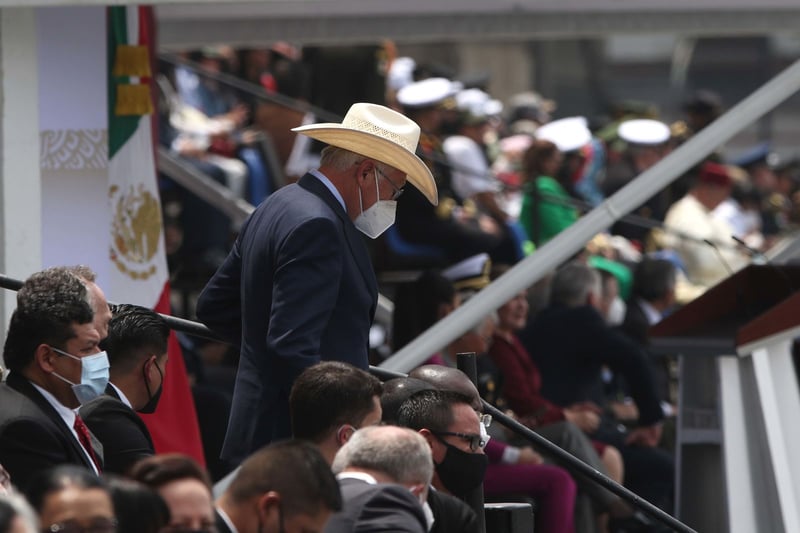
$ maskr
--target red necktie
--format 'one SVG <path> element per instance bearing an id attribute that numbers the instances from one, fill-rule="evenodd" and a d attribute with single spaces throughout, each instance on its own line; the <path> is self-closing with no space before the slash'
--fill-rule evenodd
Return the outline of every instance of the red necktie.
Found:
<path id="1" fill-rule="evenodd" d="M 79 438 L 80 443 L 87 452 L 97 469 L 98 474 L 103 472 L 98 461 L 91 443 L 91 439 L 89 430 L 80 416 L 76 415 L 74 425 L 73 427 Z"/>

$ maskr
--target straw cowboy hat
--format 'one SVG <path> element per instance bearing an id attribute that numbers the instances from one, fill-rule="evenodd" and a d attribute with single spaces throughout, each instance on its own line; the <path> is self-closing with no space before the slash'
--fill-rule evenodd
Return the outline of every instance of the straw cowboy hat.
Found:
<path id="1" fill-rule="evenodd" d="M 415 122 L 403 115 L 386 107 L 368 103 L 357 103 L 352 105 L 341 123 L 319 123 L 297 127 L 292 130 L 330 145 L 345 149 L 381 162 L 406 173 L 408 180 L 434 205 L 438 204 L 437 186 L 429 169 L 415 153 L 420 134 L 420 128 Z"/>

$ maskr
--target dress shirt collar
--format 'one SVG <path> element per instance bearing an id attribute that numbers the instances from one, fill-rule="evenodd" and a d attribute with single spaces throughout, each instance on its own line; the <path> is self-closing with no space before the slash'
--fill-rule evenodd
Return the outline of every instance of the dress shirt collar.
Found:
<path id="1" fill-rule="evenodd" d="M 377 484 L 377 480 L 372 476 L 366 473 L 360 472 L 341 472 L 336 476 L 338 480 L 349 479 L 355 479 L 360 480 L 372 485 Z"/>
<path id="2" fill-rule="evenodd" d="M 238 530 L 230 518 L 227 514 L 221 507 L 217 506 L 216 510 L 219 515 L 225 523 L 232 533 L 238 533 Z"/>
<path id="3" fill-rule="evenodd" d="M 32 382 L 30 382 L 56 411 L 70 430 L 74 432 L 73 427 L 75 422 L 76 414 L 73 410 L 66 406 L 56 399 L 54 395 L 37 384 Z M 75 435 L 77 439 L 77 434 L 75 434 Z"/>
<path id="4" fill-rule="evenodd" d="M 323 183 L 326 187 L 333 195 L 342 207 L 345 212 L 347 211 L 342 195 L 329 179 L 317 169 L 315 169 L 308 172 Z"/>
<path id="5" fill-rule="evenodd" d="M 74 427 L 77 409 L 73 410 L 64 405 L 54 397 L 51 393 L 35 383 L 29 381 L 45 399 L 56 411 L 60 417 L 61 417 L 83 452 L 89 463 L 96 474 L 100 474 L 94 461 L 82 444 Z"/>
<path id="6" fill-rule="evenodd" d="M 648 302 L 642 299 L 639 299 L 638 302 L 646 317 L 649 325 L 652 325 L 656 323 L 660 322 L 663 317 L 661 313 L 657 310 Z"/>
<path id="7" fill-rule="evenodd" d="M 122 390 L 111 382 L 108 383 L 113 387 L 119 397 L 120 401 L 130 408 L 133 409 L 132 405 Z"/>

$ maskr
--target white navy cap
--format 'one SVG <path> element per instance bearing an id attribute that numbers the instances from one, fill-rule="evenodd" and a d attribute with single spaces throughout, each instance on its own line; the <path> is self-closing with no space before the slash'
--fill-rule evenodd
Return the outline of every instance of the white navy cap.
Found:
<path id="1" fill-rule="evenodd" d="M 407 108 L 421 108 L 434 106 L 457 93 L 461 88 L 461 84 L 439 77 L 441 78 L 430 78 L 409 84 L 399 90 L 396 97 L 399 104 Z"/>
<path id="2" fill-rule="evenodd" d="M 484 253 L 469 257 L 442 271 L 442 275 L 453 283 L 454 287 L 458 290 L 470 289 L 479 290 L 487 286 L 490 282 L 491 260 L 488 254 Z"/>
<path id="3" fill-rule="evenodd" d="M 413 82 L 413 72 L 416 67 L 416 63 L 414 59 L 410 57 L 398 57 L 392 61 L 391 65 L 387 74 L 387 84 L 391 90 L 397 91 Z"/>
<path id="4" fill-rule="evenodd" d="M 591 135 L 586 118 L 578 116 L 560 119 L 548 123 L 538 128 L 535 135 L 537 139 L 551 141 L 562 152 L 568 152 L 580 149 L 591 141 Z"/>
<path id="5" fill-rule="evenodd" d="M 670 137 L 670 130 L 668 125 L 657 120 L 649 119 L 633 119 L 621 123 L 618 128 L 618 136 L 627 143 L 647 146 L 664 144 Z"/>

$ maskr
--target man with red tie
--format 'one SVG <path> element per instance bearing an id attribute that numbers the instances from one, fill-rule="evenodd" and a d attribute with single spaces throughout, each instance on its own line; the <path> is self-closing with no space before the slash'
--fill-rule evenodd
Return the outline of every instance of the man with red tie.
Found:
<path id="1" fill-rule="evenodd" d="M 102 448 L 77 414 L 78 407 L 103 392 L 108 382 L 109 366 L 105 352 L 99 350 L 100 335 L 94 325 L 90 294 L 84 281 L 66 269 L 58 267 L 36 273 L 26 280 L 17 296 L 17 308 L 11 317 L 3 353 L 5 363 L 10 372 L 6 382 L 0 385 L 0 460 L 17 486 L 24 487 L 37 472 L 56 465 L 68 463 L 82 466 L 98 474 L 102 472 Z"/>

